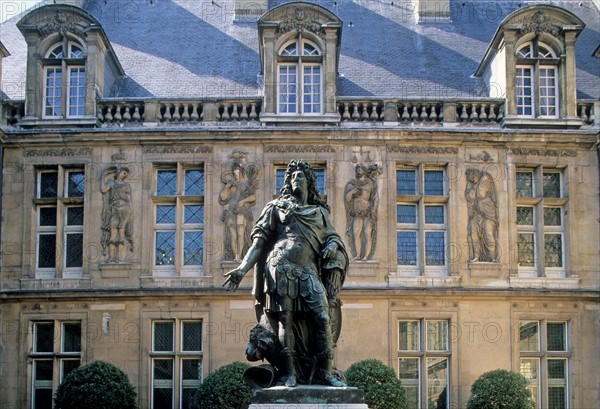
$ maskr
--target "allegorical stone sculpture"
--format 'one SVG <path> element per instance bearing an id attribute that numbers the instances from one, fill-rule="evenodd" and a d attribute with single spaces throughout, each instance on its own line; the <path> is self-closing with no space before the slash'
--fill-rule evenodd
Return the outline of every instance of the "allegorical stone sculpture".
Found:
<path id="1" fill-rule="evenodd" d="M 376 247 L 377 223 L 377 213 L 379 200 L 376 177 L 382 174 L 382 169 L 375 164 L 368 167 L 362 164 L 357 164 L 355 168 L 355 178 L 346 184 L 344 195 L 344 200 L 346 212 L 346 235 L 348 239 L 351 255 L 354 260 L 369 260 L 373 257 Z"/>
<path id="2" fill-rule="evenodd" d="M 259 173 L 257 165 L 246 163 L 247 153 L 239 151 L 235 151 L 232 156 L 231 168 L 221 174 L 221 180 L 225 185 L 219 195 L 219 202 L 223 207 L 222 220 L 225 224 L 224 231 L 224 259 L 239 261 L 247 251 L 251 243 L 251 237 L 252 223 L 254 219 L 252 209 L 255 205 L 256 201 L 255 193 L 258 185 Z"/>
<path id="3" fill-rule="evenodd" d="M 131 200 L 131 189 L 130 184 L 126 180 L 129 175 L 130 170 L 126 165 L 118 164 L 109 166 L 104 172 L 102 176 L 101 191 L 103 195 L 103 202 L 101 218 L 101 243 L 103 250 L 103 255 L 108 254 L 107 262 L 112 263 L 122 262 L 123 256 L 123 250 L 126 246 L 133 252 L 133 240 L 132 236 L 133 228 L 133 214 Z"/>
<path id="4" fill-rule="evenodd" d="M 469 169 L 465 172 L 467 184 L 465 193 L 468 209 L 468 233 L 469 257 L 470 262 L 498 262 L 498 205 L 494 180 L 490 174 L 476 169 Z"/>
<path id="5" fill-rule="evenodd" d="M 223 285 L 229 290 L 236 290 L 244 275 L 255 265 L 253 294 L 256 300 L 256 311 L 258 324 L 251 332 L 251 338 L 246 351 L 247 358 L 252 361 L 267 359 L 274 374 L 273 381 L 264 381 L 265 377 L 258 376 L 253 381 L 262 386 L 278 383 L 291 387 L 301 384 L 321 384 L 333 386 L 345 386 L 333 369 L 333 353 L 341 328 L 341 303 L 339 299 L 339 292 L 344 281 L 348 265 L 348 257 L 342 241 L 332 225 L 327 204 L 320 198 L 315 173 L 304 160 L 294 160 L 288 164 L 280 197 L 267 204 L 252 231 L 252 244 L 238 268 L 225 274 L 226 279 Z"/>

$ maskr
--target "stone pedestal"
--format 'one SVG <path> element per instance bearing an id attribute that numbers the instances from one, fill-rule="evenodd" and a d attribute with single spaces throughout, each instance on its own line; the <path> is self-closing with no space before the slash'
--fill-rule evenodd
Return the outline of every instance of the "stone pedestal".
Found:
<path id="1" fill-rule="evenodd" d="M 302 385 L 293 388 L 289 388 L 282 386 L 273 387 L 256 391 L 253 398 L 249 409 L 368 409 L 368 407 L 364 402 L 363 393 L 356 388 L 352 387 L 337 388 L 324 386 Z"/>

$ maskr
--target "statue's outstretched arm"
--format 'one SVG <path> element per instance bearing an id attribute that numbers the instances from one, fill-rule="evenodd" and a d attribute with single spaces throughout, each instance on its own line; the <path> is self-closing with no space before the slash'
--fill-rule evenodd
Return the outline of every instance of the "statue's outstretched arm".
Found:
<path id="1" fill-rule="evenodd" d="M 223 284 L 227 291 L 235 291 L 238 287 L 245 274 L 255 265 L 263 251 L 264 247 L 265 241 L 262 237 L 256 237 L 241 263 L 237 268 L 230 271 L 224 275 L 226 278 Z"/>

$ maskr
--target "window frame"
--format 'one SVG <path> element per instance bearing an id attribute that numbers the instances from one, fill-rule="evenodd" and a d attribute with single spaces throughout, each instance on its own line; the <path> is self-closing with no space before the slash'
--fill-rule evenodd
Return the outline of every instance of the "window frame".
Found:
<path id="1" fill-rule="evenodd" d="M 204 218 L 206 178 L 206 174 L 203 163 L 175 162 L 177 163 L 159 164 L 154 164 L 153 177 L 154 185 L 152 199 L 153 219 L 152 252 L 152 274 L 156 277 L 199 277 L 204 275 L 204 266 L 206 262 L 204 247 L 204 235 L 205 227 Z M 172 264 L 157 264 L 157 234 L 163 232 L 174 232 L 174 259 Z M 201 264 L 185 264 L 186 248 L 184 240 L 187 233 L 194 233 L 199 231 L 202 243 L 201 254 Z M 162 171 L 175 171 L 175 189 L 174 194 L 163 195 L 158 193 L 158 174 Z M 202 183 L 201 194 L 189 194 L 185 185 L 187 172 L 201 170 L 203 179 Z M 156 219 L 158 206 L 175 206 L 175 223 L 157 223 Z M 185 214 L 186 206 L 202 206 L 202 221 L 198 223 L 185 223 Z"/>
<path id="2" fill-rule="evenodd" d="M 395 237 L 396 245 L 396 262 L 398 276 L 449 276 L 450 264 L 448 243 L 449 231 L 449 192 L 448 169 L 447 165 L 421 163 L 415 164 L 405 164 L 401 163 L 396 166 L 396 233 Z M 416 265 L 408 264 L 397 264 L 400 259 L 398 238 L 401 232 L 416 232 Z M 443 233 L 443 264 L 429 264 L 429 258 L 428 235 L 432 233 Z M 441 191 L 441 195 L 428 193 L 426 176 L 428 172 L 442 172 L 442 182 Z M 414 191 L 410 194 L 406 191 L 401 190 L 398 176 L 401 171 L 410 171 L 414 173 Z M 398 206 L 414 206 L 416 214 L 415 223 L 407 223 L 399 222 Z M 435 223 L 427 222 L 427 210 L 431 207 L 441 207 L 443 214 L 443 223 Z"/>
<path id="3" fill-rule="evenodd" d="M 323 115 L 324 109 L 323 91 L 324 89 L 324 80 L 323 57 L 321 48 L 314 42 L 304 37 L 299 33 L 294 39 L 288 41 L 281 46 L 277 52 L 276 75 L 276 114 L 284 116 L 318 116 Z M 282 74 L 281 67 L 296 67 L 295 98 L 295 102 L 296 110 L 292 112 L 283 112 L 282 107 L 282 95 L 281 88 L 282 84 L 281 80 Z M 306 82 L 305 67 L 319 67 L 318 97 L 319 101 L 316 103 L 312 102 L 306 105 L 305 96 L 309 94 L 313 96 L 312 92 L 305 94 L 304 89 Z M 283 53 L 290 45 L 296 43 L 296 55 L 283 55 Z M 304 55 L 305 44 L 316 50 L 316 55 Z M 317 104 L 319 108 L 316 112 L 312 110 L 306 110 L 307 106 L 312 106 Z M 285 95 L 292 95 L 286 92 Z"/>
<path id="4" fill-rule="evenodd" d="M 85 117 L 85 103 L 87 83 L 87 72 L 86 68 L 87 56 L 83 42 L 73 39 L 65 37 L 60 42 L 56 42 L 51 45 L 46 52 L 42 61 L 43 72 L 42 108 L 41 117 L 44 119 L 62 119 L 69 118 L 76 119 Z M 50 70 L 57 70 L 61 69 L 61 77 L 59 104 L 60 114 L 47 114 L 47 108 L 53 109 L 54 105 L 48 105 L 48 75 Z M 72 70 L 83 71 L 83 85 L 78 83 L 77 88 L 83 90 L 82 95 L 77 95 L 77 107 L 81 107 L 81 111 L 71 115 L 72 79 L 77 77 L 72 76 Z M 62 47 L 62 56 L 53 58 L 52 54 L 58 47 Z M 78 48 L 82 54 L 81 56 L 72 56 L 74 46 Z M 67 56 L 63 50 L 67 50 Z"/>

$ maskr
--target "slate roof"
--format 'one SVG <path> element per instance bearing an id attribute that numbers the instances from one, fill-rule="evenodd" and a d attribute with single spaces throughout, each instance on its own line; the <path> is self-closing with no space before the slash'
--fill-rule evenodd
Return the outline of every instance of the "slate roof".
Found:
<path id="1" fill-rule="evenodd" d="M 479 81 L 473 76 L 499 24 L 507 15 L 521 7 L 542 2 L 536 1 L 451 1 L 451 22 L 418 24 L 410 0 L 328 0 L 315 2 L 334 12 L 344 22 L 339 68 L 338 96 L 410 98 L 420 97 L 441 98 L 465 98 L 486 96 Z M 256 22 L 234 22 L 234 0 L 191 0 L 86 0 L 83 7 L 100 21 L 127 75 L 112 91 L 112 96 L 124 98 L 171 98 L 260 96 L 262 92 L 257 80 L 260 68 Z M 586 26 L 576 42 L 578 99 L 600 99 L 600 61 L 592 56 L 600 41 L 600 10 L 590 1 L 543 1 L 567 9 L 585 21 Z M 24 99 L 25 82 L 26 44 L 16 25 L 21 16 L 17 16 L 0 25 L 0 39 L 12 55 L 4 59 L 3 89 L 6 99 Z M 270 1 L 271 7 L 287 1 Z"/>

